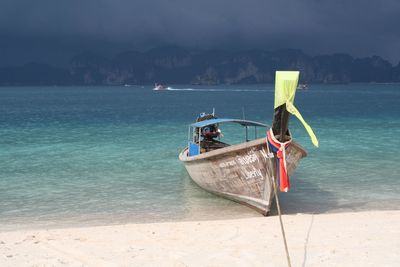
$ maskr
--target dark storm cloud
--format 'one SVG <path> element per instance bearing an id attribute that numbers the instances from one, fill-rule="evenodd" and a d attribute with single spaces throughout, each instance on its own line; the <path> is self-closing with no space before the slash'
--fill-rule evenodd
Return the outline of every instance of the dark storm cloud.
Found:
<path id="1" fill-rule="evenodd" d="M 350 1 L 340 0 L 333 1 L 313 0 L 282 0 L 278 1 L 260 0 L 149 0 L 145 1 L 119 0 L 2 0 L 0 4 L 0 48 L 4 51 L 18 51 L 28 53 L 39 56 L 43 52 L 52 50 L 55 57 L 63 51 L 73 53 L 82 49 L 94 48 L 111 51 L 130 48 L 138 49 L 167 44 L 172 44 L 203 48 L 221 48 L 226 47 L 250 49 L 255 48 L 273 49 L 282 48 L 298 48 L 312 54 L 346 52 L 357 56 L 380 55 L 396 63 L 400 58 L 400 15 L 400 1 L 394 0 L 367 1 L 355 0 Z"/>

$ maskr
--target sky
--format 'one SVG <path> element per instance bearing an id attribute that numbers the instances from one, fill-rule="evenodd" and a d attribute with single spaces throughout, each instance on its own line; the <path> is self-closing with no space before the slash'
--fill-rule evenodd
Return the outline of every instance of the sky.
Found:
<path id="1" fill-rule="evenodd" d="M 20 64 L 33 61 L 41 61 L 56 64 L 66 64 L 72 56 L 84 51 L 90 51 L 108 56 L 127 50 L 137 50 L 141 51 L 154 47 L 166 45 L 176 45 L 189 48 L 208 49 L 254 49 L 275 50 L 285 48 L 300 49 L 310 55 L 345 53 L 358 57 L 377 55 L 397 65 L 400 60 L 400 0 L 220 0 L 53 0 L 0 0 L 0 66 Z"/>

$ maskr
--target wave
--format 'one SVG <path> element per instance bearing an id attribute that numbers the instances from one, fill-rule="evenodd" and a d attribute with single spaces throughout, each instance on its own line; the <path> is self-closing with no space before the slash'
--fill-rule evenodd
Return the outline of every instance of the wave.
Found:
<path id="1" fill-rule="evenodd" d="M 169 87 L 165 89 L 169 91 L 200 91 L 205 92 L 209 91 L 218 92 L 257 92 L 267 92 L 272 91 L 274 90 L 252 89 L 225 89 L 207 88 L 202 88 L 204 89 L 198 88 L 175 88 Z"/>

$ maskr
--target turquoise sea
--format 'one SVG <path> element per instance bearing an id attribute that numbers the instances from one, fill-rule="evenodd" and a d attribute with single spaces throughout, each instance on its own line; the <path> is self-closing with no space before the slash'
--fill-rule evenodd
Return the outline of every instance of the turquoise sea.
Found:
<path id="1" fill-rule="evenodd" d="M 252 85 L 201 87 L 178 85 L 172 91 L 152 91 L 150 86 L 70 87 L 0 87 L 0 229 L 110 224 L 118 223 L 218 219 L 261 216 L 249 208 L 207 193 L 191 182 L 188 175 L 178 159 L 179 152 L 186 145 L 187 127 L 202 112 L 211 112 L 214 106 L 219 117 L 245 118 L 267 123 L 271 123 L 273 110 L 273 85 Z M 297 92 L 296 105 L 313 128 L 320 141 L 320 148 L 314 148 L 301 124 L 291 117 L 290 126 L 295 140 L 305 146 L 309 153 L 291 178 L 292 185 L 291 192 L 280 194 L 283 213 L 319 213 L 362 210 L 399 209 L 400 199 L 400 84 L 352 84 L 348 85 L 311 85 L 309 89 Z M 240 128 L 228 129 L 223 133 L 237 140 L 243 132 Z"/>

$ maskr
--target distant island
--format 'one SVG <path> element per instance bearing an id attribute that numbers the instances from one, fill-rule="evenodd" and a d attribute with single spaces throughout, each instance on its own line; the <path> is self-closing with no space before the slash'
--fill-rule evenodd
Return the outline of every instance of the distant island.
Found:
<path id="1" fill-rule="evenodd" d="M 129 51 L 118 54 L 112 58 L 108 58 L 91 53 L 82 53 L 73 57 L 68 67 L 57 67 L 41 63 L 31 63 L 20 66 L 6 67 L 0 68 L 0 85 L 118 85 L 129 84 L 133 85 L 154 84 L 154 82 L 161 82 L 167 84 L 188 84 L 205 85 L 273 83 L 275 70 L 301 70 L 301 82 L 314 83 L 341 83 L 362 82 L 375 83 L 392 82 L 400 82 L 400 63 L 395 66 L 378 56 L 355 58 L 347 54 L 338 54 L 315 56 L 309 56 L 299 50 L 289 49 L 274 51 L 252 50 L 235 51 L 217 50 L 191 50 L 173 46 L 155 48 L 145 52 Z"/>

